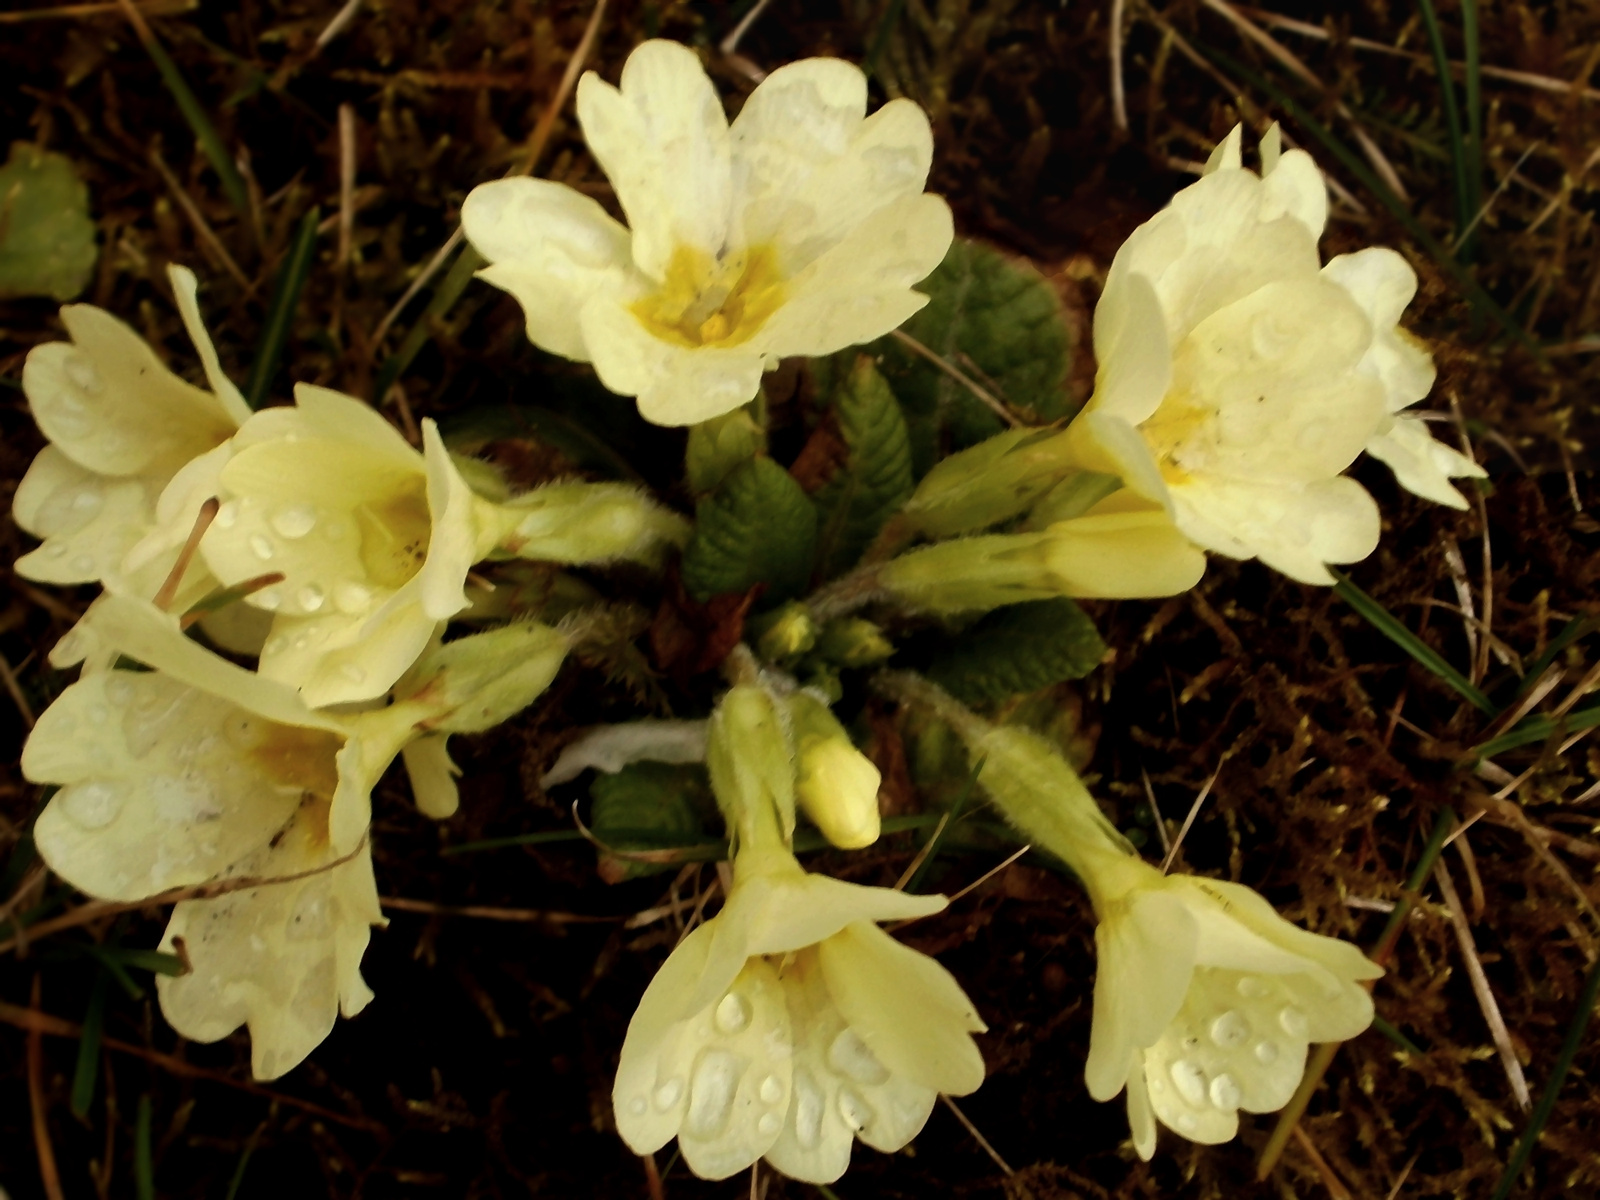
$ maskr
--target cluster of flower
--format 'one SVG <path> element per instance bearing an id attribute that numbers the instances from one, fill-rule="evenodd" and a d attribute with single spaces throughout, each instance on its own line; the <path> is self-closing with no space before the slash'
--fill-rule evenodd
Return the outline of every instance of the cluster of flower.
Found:
<path id="1" fill-rule="evenodd" d="M 200 325 L 193 275 L 174 267 L 171 282 L 210 389 L 179 380 L 125 324 L 87 305 L 62 310 L 72 340 L 32 351 L 23 384 L 48 441 L 15 496 L 16 521 L 44 542 L 16 565 L 30 579 L 105 588 L 51 661 L 84 669 L 38 722 L 23 756 L 29 778 L 60 786 L 34 830 L 40 852 L 61 876 L 94 896 L 132 901 L 183 890 L 162 943 L 188 970 L 159 982 L 163 1012 L 183 1035 L 213 1041 L 248 1023 L 258 1077 L 281 1075 L 372 997 L 358 971 L 371 926 L 382 922 L 370 859 L 371 788 L 399 754 L 422 812 L 445 818 L 458 803 L 446 737 L 503 722 L 545 690 L 584 625 L 525 621 L 444 641 L 445 627 L 468 607 L 467 572 L 486 558 L 659 566 L 690 525 L 634 488 L 568 481 L 512 497 L 483 469 L 454 460 L 429 420 L 419 453 L 363 402 L 302 384 L 295 405 L 250 413 Z M 1449 478 L 1482 473 L 1404 412 L 1432 387 L 1431 358 L 1397 323 L 1417 283 L 1402 257 L 1380 248 L 1319 262 L 1327 192 L 1308 155 L 1282 150 L 1276 127 L 1261 142 L 1262 174 L 1244 170 L 1235 129 L 1194 184 L 1131 236 L 1114 260 L 1094 319 L 1095 395 L 1066 427 L 1013 429 L 938 462 L 899 513 L 900 549 L 828 585 L 797 607 L 818 628 L 862 603 L 944 615 L 1047 597 L 1169 597 L 1195 585 L 1209 551 L 1262 562 L 1308 584 L 1373 551 L 1381 525 L 1372 497 L 1341 473 L 1366 449 L 1418 495 L 1464 507 Z M 568 187 L 519 177 L 475 188 L 462 211 L 466 236 L 490 264 L 481 277 L 518 298 L 533 343 L 581 362 L 658 424 L 702 423 L 748 403 L 780 357 L 824 355 L 886 335 L 926 302 L 914 289 L 951 247 L 950 209 L 924 190 L 933 149 L 927 117 L 905 99 L 866 115 L 867 80 L 853 65 L 819 58 L 778 69 L 755 90 L 732 125 L 693 52 L 658 40 L 636 49 L 615 88 L 588 74 L 578 87 L 578 117 L 630 225 Z M 927 917 L 946 901 L 810 875 L 792 854 L 797 807 L 837 846 L 858 849 L 878 837 L 877 773 L 821 699 L 741 647 L 708 725 L 670 734 L 672 755 L 703 756 L 734 847 L 727 903 L 679 944 L 643 997 L 623 1045 L 613 1098 L 618 1131 L 641 1154 L 676 1138 L 695 1173 L 721 1179 L 763 1157 L 793 1178 L 828 1183 L 846 1170 L 854 1138 L 893 1151 L 919 1132 L 938 1093 L 968 1094 L 983 1080 L 976 1009 L 942 966 L 893 940 L 877 922 Z M 1232 1138 L 1239 1113 L 1280 1109 L 1301 1079 L 1308 1043 L 1352 1037 L 1369 1023 L 1375 966 L 1348 944 L 1295 929 L 1246 887 L 1160 872 L 1137 857 L 1050 742 L 1019 728 L 990 724 L 917 675 L 881 671 L 874 687 L 943 721 L 967 748 L 987 796 L 1035 844 L 1063 858 L 1085 883 L 1100 925 L 1087 1085 L 1102 1100 L 1125 1090 L 1137 1152 L 1152 1154 L 1157 1121 L 1197 1142 Z M 663 755 L 662 733 L 641 724 L 589 742 L 592 764 Z"/>

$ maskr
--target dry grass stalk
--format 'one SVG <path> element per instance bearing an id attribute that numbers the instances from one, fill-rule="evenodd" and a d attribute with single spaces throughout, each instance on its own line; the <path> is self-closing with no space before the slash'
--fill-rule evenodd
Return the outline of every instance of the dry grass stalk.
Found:
<path id="1" fill-rule="evenodd" d="M 949 1096 L 941 1093 L 939 1098 L 952 1112 L 963 1126 L 989 1157 L 1000 1169 L 1005 1176 L 1015 1175 L 1015 1171 L 1000 1155 L 974 1124 L 961 1110 Z"/>

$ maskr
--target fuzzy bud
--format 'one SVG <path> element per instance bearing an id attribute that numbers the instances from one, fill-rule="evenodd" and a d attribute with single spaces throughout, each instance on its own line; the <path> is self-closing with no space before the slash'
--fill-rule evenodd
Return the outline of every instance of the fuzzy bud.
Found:
<path id="1" fill-rule="evenodd" d="M 803 691 L 788 699 L 797 753 L 796 797 L 801 808 L 832 844 L 843 849 L 860 849 L 875 843 L 881 831 L 878 798 L 881 773 L 853 744 L 847 732 L 822 702 Z"/>
<path id="2" fill-rule="evenodd" d="M 424 722 L 431 730 L 444 733 L 479 733 L 501 723 L 531 704 L 545 690 L 558 672 L 570 645 L 567 633 L 535 622 L 524 622 L 461 638 L 428 651 L 397 687 L 397 698 L 407 704 L 433 707 L 439 714 Z"/>

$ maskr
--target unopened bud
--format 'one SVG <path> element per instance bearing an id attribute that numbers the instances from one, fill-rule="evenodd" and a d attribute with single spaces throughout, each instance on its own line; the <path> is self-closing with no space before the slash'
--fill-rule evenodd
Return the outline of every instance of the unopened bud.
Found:
<path id="1" fill-rule="evenodd" d="M 878 797 L 881 773 L 853 744 L 847 732 L 822 702 L 803 691 L 788 699 L 795 740 L 798 774 L 795 791 L 799 806 L 832 844 L 843 849 L 859 849 L 873 844 L 881 833 Z"/>
<path id="2" fill-rule="evenodd" d="M 705 759 L 719 808 L 741 840 L 741 853 L 751 848 L 786 849 L 795 824 L 794 768 L 788 736 L 773 697 L 759 684 L 737 685 L 725 694 L 710 718 Z"/>
<path id="3" fill-rule="evenodd" d="M 819 656 L 839 666 L 849 668 L 863 667 L 884 661 L 895 653 L 895 647 L 877 624 L 861 618 L 845 618 L 830 623 L 817 640 L 816 649 Z"/>
<path id="4" fill-rule="evenodd" d="M 510 557 L 578 564 L 631 560 L 657 565 L 667 544 L 680 545 L 687 540 L 690 527 L 683 517 L 656 504 L 644 491 L 627 485 L 611 483 L 570 482 L 546 485 L 497 507 L 501 532 L 494 549 Z"/>
<path id="5" fill-rule="evenodd" d="M 429 650 L 396 688 L 397 700 L 433 709 L 437 715 L 423 720 L 428 729 L 443 733 L 478 733 L 500 724 L 530 704 L 547 688 L 559 670 L 569 648 L 567 633 L 535 622 L 524 622 L 461 638 Z"/>
<path id="6" fill-rule="evenodd" d="M 932 537 L 947 537 L 983 529 L 1020 514 L 1070 472 L 1064 432 L 1054 429 L 1013 429 L 941 460 L 923 479 L 903 510 L 903 516 L 919 533 Z"/>
<path id="7" fill-rule="evenodd" d="M 799 602 L 790 602 L 767 617 L 756 635 L 758 648 L 762 658 L 770 662 L 778 662 L 795 657 L 811 649 L 816 642 L 817 634 L 815 624 L 809 610 Z"/>

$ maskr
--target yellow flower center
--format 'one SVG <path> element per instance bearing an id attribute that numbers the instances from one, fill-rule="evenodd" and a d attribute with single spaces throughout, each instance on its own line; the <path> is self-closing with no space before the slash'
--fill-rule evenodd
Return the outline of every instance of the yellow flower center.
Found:
<path id="1" fill-rule="evenodd" d="M 402 489 L 378 501 L 360 506 L 354 513 L 361 532 L 361 560 L 370 580 L 381 587 L 397 589 L 416 575 L 425 560 L 431 536 L 432 521 L 427 502 L 425 481 L 419 474 Z"/>
<path id="2" fill-rule="evenodd" d="M 787 298 L 774 253 L 770 247 L 752 247 L 742 256 L 718 262 L 701 250 L 681 245 L 674 252 L 661 288 L 633 304 L 631 311 L 659 339 L 689 347 L 739 345 L 755 335 Z"/>
<path id="3" fill-rule="evenodd" d="M 1162 477 L 1169 485 L 1183 483 L 1189 476 L 1189 471 L 1199 466 L 1197 453 L 1216 416 L 1213 409 L 1196 404 L 1186 391 L 1175 390 L 1168 393 L 1154 414 L 1139 427 L 1158 465 Z"/>
<path id="4" fill-rule="evenodd" d="M 321 846 L 328 842 L 331 801 L 338 784 L 336 757 L 342 746 L 341 738 L 328 731 L 269 724 L 264 733 L 245 753 L 275 783 L 287 790 L 299 790 L 302 795 L 300 807 L 294 818 L 294 825 L 313 846 Z"/>

